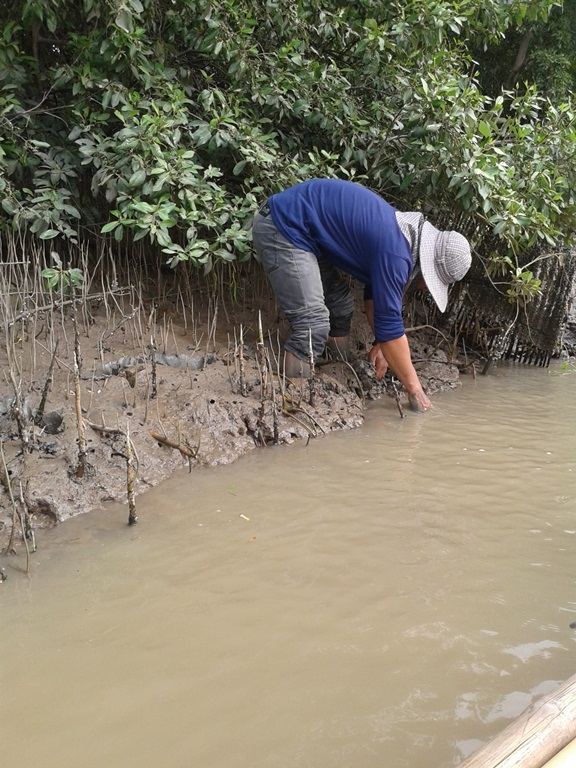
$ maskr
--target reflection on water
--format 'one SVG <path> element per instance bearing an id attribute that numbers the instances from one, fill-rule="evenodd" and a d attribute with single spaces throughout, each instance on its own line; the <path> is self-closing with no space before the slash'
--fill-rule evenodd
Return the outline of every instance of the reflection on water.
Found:
<path id="1" fill-rule="evenodd" d="M 31 581 L 13 572 L 1 588 L 0 717 L 5 765 L 73 768 L 189 768 L 349 768 L 449 768 L 501 730 L 528 705 L 574 672 L 576 592 L 573 550 L 576 514 L 576 377 L 513 369 L 498 371 L 438 398 L 432 413 L 399 421 L 393 401 L 375 405 L 364 428 L 286 449 L 259 451 L 234 466 L 180 476 L 139 500 L 140 525 L 125 528 L 125 510 L 113 507 L 43 535 Z"/>
<path id="2" fill-rule="evenodd" d="M 527 662 L 534 657 L 540 656 L 545 659 L 551 657 L 551 649 L 562 649 L 566 650 L 566 648 L 557 642 L 549 640 L 541 640 L 543 641 L 525 643 L 512 647 L 504 648 L 502 652 L 508 653 L 518 658 L 523 662 Z M 555 628 L 553 624 L 549 629 L 553 632 Z"/>

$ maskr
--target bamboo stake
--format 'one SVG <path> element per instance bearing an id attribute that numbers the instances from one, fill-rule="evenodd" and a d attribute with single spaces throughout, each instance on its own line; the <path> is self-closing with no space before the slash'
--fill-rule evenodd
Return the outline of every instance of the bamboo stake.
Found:
<path id="1" fill-rule="evenodd" d="M 564 748 L 559 752 L 548 762 L 541 768 L 570 768 L 576 764 L 576 740 L 573 740 Z"/>
<path id="2" fill-rule="evenodd" d="M 461 764 L 459 768 L 541 768 L 572 740 L 576 738 L 576 674 L 559 688 L 535 702 L 530 708 L 490 742 Z"/>

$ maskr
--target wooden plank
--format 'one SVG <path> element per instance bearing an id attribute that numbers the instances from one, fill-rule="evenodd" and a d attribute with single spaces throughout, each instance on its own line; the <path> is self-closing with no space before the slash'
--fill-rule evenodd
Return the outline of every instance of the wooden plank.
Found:
<path id="1" fill-rule="evenodd" d="M 541 768 L 553 757 L 576 737 L 576 674 L 554 692 L 536 701 L 533 705 L 498 736 L 462 763 L 460 768 Z"/>

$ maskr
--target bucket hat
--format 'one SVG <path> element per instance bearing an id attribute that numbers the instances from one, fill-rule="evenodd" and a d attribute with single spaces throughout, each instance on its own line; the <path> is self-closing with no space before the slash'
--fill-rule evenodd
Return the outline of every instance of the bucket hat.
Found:
<path id="1" fill-rule="evenodd" d="M 398 212 L 397 217 L 401 228 L 411 242 L 412 250 L 428 289 L 440 311 L 444 313 L 448 300 L 448 290 L 451 284 L 462 279 L 471 267 L 471 251 L 469 242 L 463 235 L 455 231 L 440 231 L 431 224 L 420 214 Z"/>

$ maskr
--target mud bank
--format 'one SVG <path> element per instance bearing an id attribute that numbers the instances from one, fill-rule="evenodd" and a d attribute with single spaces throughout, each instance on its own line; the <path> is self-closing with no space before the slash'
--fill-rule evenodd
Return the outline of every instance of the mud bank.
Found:
<path id="1" fill-rule="evenodd" d="M 255 329 L 245 325 L 242 347 L 238 342 L 238 326 L 230 326 L 214 338 L 210 351 L 203 349 L 190 332 L 174 323 L 161 344 L 158 329 L 140 329 L 138 338 L 128 332 L 129 320 L 117 327 L 114 338 L 104 347 L 101 340 L 110 332 L 109 319 L 96 317 L 84 329 L 81 339 L 83 360 L 79 402 L 75 391 L 72 334 L 66 323 L 52 331 L 52 337 L 31 347 L 31 340 L 21 340 L 21 378 L 20 426 L 15 412 L 14 387 L 5 386 L 0 398 L 0 428 L 9 483 L 3 465 L 0 495 L 0 547 L 5 550 L 16 519 L 14 548 L 22 551 L 19 513 L 26 512 L 35 531 L 56 525 L 69 517 L 100 508 L 104 502 L 127 499 L 126 433 L 129 429 L 137 468 L 136 495 L 161 482 L 179 469 L 227 464 L 255 448 L 317 438 L 335 430 L 358 428 L 362 423 L 368 400 L 394 395 L 384 383 L 377 382 L 365 356 L 370 331 L 360 323 L 353 337 L 358 356 L 351 365 L 340 361 L 319 364 L 312 391 L 308 382 L 280 380 L 269 371 L 263 382 Z M 448 363 L 446 353 L 436 347 L 437 337 L 421 335 L 411 338 L 414 363 L 429 394 L 458 385 L 458 366 Z M 85 430 L 87 470 L 78 472 L 78 405 L 81 410 Z M 58 346 L 49 394 L 42 419 L 34 424 L 56 342 Z M 22 423 L 28 431 L 29 451 L 22 446 Z M 152 339 L 153 344 L 144 345 L 144 338 Z"/>

